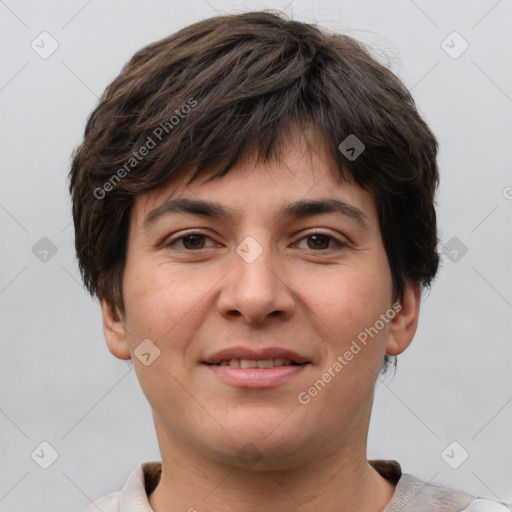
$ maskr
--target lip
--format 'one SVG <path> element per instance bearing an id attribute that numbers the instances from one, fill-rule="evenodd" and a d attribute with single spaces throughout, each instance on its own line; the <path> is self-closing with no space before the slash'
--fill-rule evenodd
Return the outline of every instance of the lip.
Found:
<path id="1" fill-rule="evenodd" d="M 252 388 L 267 388 L 281 385 L 301 374 L 310 364 L 305 364 L 267 368 L 256 368 L 244 369 L 235 367 L 210 365 L 203 364 L 206 370 L 211 372 L 218 378 L 226 383 L 237 387 Z"/>
<path id="2" fill-rule="evenodd" d="M 258 350 L 245 348 L 246 347 L 234 347 L 221 350 L 209 356 L 202 362 L 209 365 L 214 365 L 219 363 L 224 360 L 235 359 L 258 360 L 262 360 L 278 358 L 289 359 L 295 363 L 299 364 L 308 363 L 310 362 L 307 357 L 301 355 L 291 350 L 274 347 L 263 348 Z"/>
<path id="3" fill-rule="evenodd" d="M 307 358 L 293 351 L 276 347 L 269 347 L 256 350 L 243 347 L 231 347 L 216 352 L 202 361 L 204 367 L 215 376 L 226 383 L 237 387 L 252 388 L 267 388 L 281 385 L 300 375 L 309 365 L 311 361 Z M 227 366 L 217 366 L 222 361 L 232 359 L 261 360 L 274 359 L 277 358 L 288 359 L 296 364 L 267 368 L 242 368 Z"/>

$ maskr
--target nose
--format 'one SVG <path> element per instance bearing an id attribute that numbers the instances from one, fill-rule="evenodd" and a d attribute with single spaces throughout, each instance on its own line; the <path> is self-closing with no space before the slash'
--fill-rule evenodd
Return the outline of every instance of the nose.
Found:
<path id="1" fill-rule="evenodd" d="M 234 258 L 234 267 L 226 276 L 218 300 L 217 306 L 220 314 L 225 318 L 242 317 L 250 324 L 262 324 L 270 317 L 279 317 L 283 319 L 288 319 L 293 315 L 296 305 L 292 291 L 279 271 L 273 263 L 270 249 L 266 249 L 253 261 L 245 259 L 237 254 Z"/>

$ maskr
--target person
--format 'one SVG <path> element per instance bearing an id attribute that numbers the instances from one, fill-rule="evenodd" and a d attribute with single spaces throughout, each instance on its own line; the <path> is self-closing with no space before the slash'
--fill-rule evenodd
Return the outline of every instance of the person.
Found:
<path id="1" fill-rule="evenodd" d="M 402 473 L 398 461 L 367 460 L 366 443 L 376 380 L 410 344 L 416 331 L 422 291 L 432 285 L 439 265 L 435 196 L 439 180 L 436 138 L 418 112 L 412 97 L 400 80 L 355 39 L 267 11 L 213 17 L 191 25 L 138 51 L 105 91 L 87 123 L 83 142 L 74 152 L 70 175 L 77 257 L 85 286 L 100 301 L 106 344 L 115 357 L 132 360 L 139 382 L 151 407 L 162 461 L 139 464 L 122 489 L 91 504 L 87 511 L 269 511 L 487 511 L 508 510 L 507 506 Z"/>

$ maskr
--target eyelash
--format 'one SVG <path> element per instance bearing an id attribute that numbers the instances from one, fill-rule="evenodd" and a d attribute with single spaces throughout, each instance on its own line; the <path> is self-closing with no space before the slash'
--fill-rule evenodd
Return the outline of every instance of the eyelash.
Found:
<path id="1" fill-rule="evenodd" d="M 334 242 L 338 249 L 348 247 L 348 243 L 343 242 L 329 233 L 314 231 L 316 232 L 309 233 L 302 237 L 299 241 L 307 239 L 314 236 L 321 236 L 325 237 Z M 191 232 L 172 239 L 165 243 L 165 247 L 171 247 L 178 242 L 183 240 L 191 236 L 199 236 L 211 239 L 211 237 L 203 233 L 199 232 Z M 323 252 L 337 249 L 332 247 L 325 249 L 306 249 L 307 251 L 312 252 Z M 193 252 L 198 252 L 204 249 L 207 249 L 208 247 L 195 250 L 193 249 L 187 249 L 180 246 L 179 250 L 192 253 Z"/>

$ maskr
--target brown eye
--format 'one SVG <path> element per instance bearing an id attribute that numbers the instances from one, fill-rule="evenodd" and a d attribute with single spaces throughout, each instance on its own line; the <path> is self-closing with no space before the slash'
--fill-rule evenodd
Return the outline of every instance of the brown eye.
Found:
<path id="1" fill-rule="evenodd" d="M 204 235 L 196 234 L 191 234 L 193 235 L 188 235 L 181 238 L 183 242 L 183 247 L 188 250 L 201 249 L 203 248 L 205 243 L 205 239 Z"/>
<path id="2" fill-rule="evenodd" d="M 214 246 L 212 239 L 208 236 L 204 234 L 198 232 L 183 235 L 178 237 L 171 240 L 164 245 L 170 249 L 175 249 L 183 251 L 198 251 L 202 249 L 210 248 Z"/>
<path id="3" fill-rule="evenodd" d="M 308 243 L 308 248 L 313 249 L 327 249 L 331 240 L 330 236 L 319 234 L 314 234 L 316 235 L 311 235 L 307 237 Z"/>
<path id="4" fill-rule="evenodd" d="M 313 232 L 300 239 L 297 245 L 301 248 L 308 251 L 321 252 L 329 253 L 333 251 L 345 250 L 349 244 L 328 233 Z"/>

